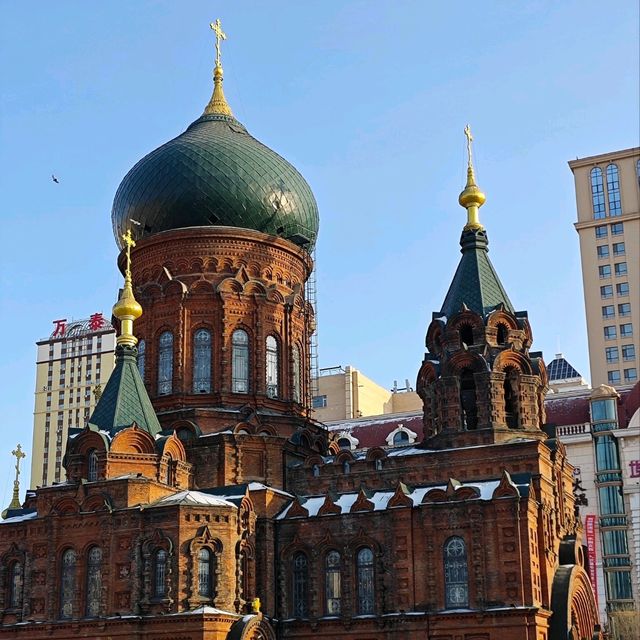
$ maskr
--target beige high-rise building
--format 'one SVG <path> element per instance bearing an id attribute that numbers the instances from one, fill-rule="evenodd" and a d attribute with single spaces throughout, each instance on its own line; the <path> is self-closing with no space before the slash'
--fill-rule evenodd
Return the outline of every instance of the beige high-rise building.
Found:
<path id="1" fill-rule="evenodd" d="M 347 365 L 321 369 L 317 382 L 317 391 L 313 398 L 314 419 L 324 422 L 358 418 L 368 416 L 401 413 L 421 409 L 422 401 L 406 380 L 404 388 L 399 388 L 394 381 L 394 389 L 389 390 L 376 383 L 354 367 Z"/>
<path id="2" fill-rule="evenodd" d="M 575 180 L 578 222 L 574 225 L 579 233 L 590 362 L 591 384 L 594 388 L 602 384 L 616 386 L 633 384 L 638 380 L 640 320 L 640 147 L 569 161 Z"/>
<path id="3" fill-rule="evenodd" d="M 114 367 L 115 331 L 109 321 L 100 313 L 94 313 L 88 319 L 68 322 L 64 319 L 54 321 L 54 328 L 49 337 L 37 342 L 37 357 L 33 438 L 31 457 L 31 487 L 46 486 L 65 479 L 62 464 L 69 429 L 84 427 Z"/>

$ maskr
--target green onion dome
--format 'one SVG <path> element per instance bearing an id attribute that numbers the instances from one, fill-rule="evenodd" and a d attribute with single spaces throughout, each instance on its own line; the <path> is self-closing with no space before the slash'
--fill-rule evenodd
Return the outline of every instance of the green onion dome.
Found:
<path id="1" fill-rule="evenodd" d="M 302 176 L 290 163 L 249 134 L 244 126 L 233 117 L 222 92 L 222 69 L 217 67 L 214 94 L 203 115 L 188 127 L 185 132 L 145 156 L 128 172 L 117 190 L 112 211 L 113 230 L 118 244 L 122 246 L 122 236 L 130 227 L 134 230 L 137 240 L 164 231 L 189 227 L 221 225 L 255 230 L 287 239 L 311 252 L 316 242 L 319 223 L 317 204 L 309 186 Z"/>

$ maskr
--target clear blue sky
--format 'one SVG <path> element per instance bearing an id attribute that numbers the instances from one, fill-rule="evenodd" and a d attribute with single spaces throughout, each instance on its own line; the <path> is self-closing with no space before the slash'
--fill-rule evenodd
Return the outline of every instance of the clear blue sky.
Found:
<path id="1" fill-rule="evenodd" d="M 0 509 L 10 500 L 12 469 L 9 453 L 19 439 L 30 454 L 35 366 L 35 341 L 50 333 L 54 318 L 83 318 L 96 311 L 109 312 L 120 282 L 110 220 L 111 203 L 120 180 L 137 159 L 185 129 L 202 111 L 210 95 L 214 43 L 208 24 L 219 15 L 228 37 L 223 50 L 226 95 L 234 111 L 251 133 L 295 164 L 314 189 L 321 215 L 318 266 L 319 342 L 320 366 L 352 364 L 385 386 L 415 377 L 424 352 L 424 337 L 432 312 L 439 309 L 459 258 L 458 239 L 466 215 L 456 202 L 465 177 L 464 124 L 473 124 L 478 182 L 488 196 L 480 215 L 489 232 L 491 258 L 516 308 L 528 310 L 538 348 L 550 362 L 558 347 L 585 376 L 589 373 L 572 176 L 567 160 L 638 145 L 638 4 L 632 1 L 494 2 L 361 1 L 178 2 L 168 1 L 0 2 L 1 127 L 0 134 L 0 199 L 3 245 L 0 260 L 2 347 L 0 375 Z"/>

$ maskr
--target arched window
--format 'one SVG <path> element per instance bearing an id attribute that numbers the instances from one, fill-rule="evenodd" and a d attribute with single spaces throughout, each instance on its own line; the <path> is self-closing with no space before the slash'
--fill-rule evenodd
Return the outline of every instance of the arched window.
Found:
<path id="1" fill-rule="evenodd" d="M 341 611 L 341 557 L 339 552 L 335 550 L 330 550 L 325 557 L 325 611 L 327 615 L 339 615 Z"/>
<path id="2" fill-rule="evenodd" d="M 87 480 L 91 482 L 98 480 L 98 455 L 96 449 L 90 449 L 88 453 L 87 460 Z"/>
<path id="3" fill-rule="evenodd" d="M 211 333 L 206 329 L 200 329 L 194 333 L 193 342 L 193 393 L 211 393 Z"/>
<path id="4" fill-rule="evenodd" d="M 504 324 L 500 323 L 497 327 L 497 344 L 502 345 L 506 344 L 507 339 L 508 335 L 508 328 Z"/>
<path id="5" fill-rule="evenodd" d="M 173 366 L 173 334 L 169 331 L 165 331 L 160 336 L 159 340 L 158 363 L 158 395 L 166 395 L 172 393 Z"/>
<path id="6" fill-rule="evenodd" d="M 166 593 L 166 572 L 167 554 L 165 550 L 160 549 L 155 553 L 154 564 L 154 597 L 164 597 Z"/>
<path id="7" fill-rule="evenodd" d="M 8 597 L 9 608 L 16 609 L 22 607 L 23 581 L 23 567 L 22 563 L 18 561 L 14 561 L 10 566 L 9 577 L 9 599 Z"/>
<path id="8" fill-rule="evenodd" d="M 351 441 L 347 438 L 339 438 L 337 443 L 340 449 L 343 450 L 351 450 Z"/>
<path id="9" fill-rule="evenodd" d="M 87 577 L 86 600 L 86 613 L 87 617 L 98 617 L 101 612 L 102 578 L 101 572 L 102 556 L 101 548 L 93 546 L 89 551 L 87 558 Z"/>
<path id="10" fill-rule="evenodd" d="M 172 456 L 168 454 L 167 456 L 166 469 L 166 474 L 165 481 L 168 486 L 173 486 L 173 461 Z"/>
<path id="11" fill-rule="evenodd" d="M 409 442 L 409 435 L 404 431 L 398 431 L 393 437 L 393 444 L 396 445 L 401 445 L 405 444 Z"/>
<path id="12" fill-rule="evenodd" d="M 319 477 L 320 475 L 320 468 L 318 464 L 314 464 L 312 467 L 312 473 L 313 477 Z"/>
<path id="13" fill-rule="evenodd" d="M 364 547 L 358 551 L 356 562 L 357 576 L 357 608 L 359 614 L 373 614 L 375 605 L 374 590 L 374 554 L 370 548 Z"/>
<path id="14" fill-rule="evenodd" d="M 374 466 L 375 466 L 375 470 L 380 471 L 383 469 L 383 462 L 382 458 L 376 458 Z"/>
<path id="15" fill-rule="evenodd" d="M 294 555 L 292 565 L 292 616 L 298 618 L 304 618 L 308 616 L 308 562 L 307 557 L 303 552 L 299 552 Z"/>
<path id="16" fill-rule="evenodd" d="M 247 332 L 241 329 L 236 329 L 232 335 L 232 391 L 235 393 L 249 393 L 249 341 Z"/>
<path id="17" fill-rule="evenodd" d="M 278 375 L 279 369 L 279 348 L 278 343 L 275 337 L 270 334 L 266 339 L 266 384 L 267 396 L 271 398 L 276 398 L 279 394 L 279 379 Z"/>
<path id="18" fill-rule="evenodd" d="M 206 548 L 202 548 L 198 554 L 198 592 L 200 596 L 207 597 L 211 597 L 212 593 L 212 572 L 211 568 L 212 554 L 210 550 Z"/>
<path id="19" fill-rule="evenodd" d="M 594 167 L 591 171 L 590 175 L 593 211 L 593 215 L 594 219 L 604 218 L 606 214 L 604 192 L 604 187 L 602 170 L 598 167 Z"/>
<path id="20" fill-rule="evenodd" d="M 606 171 L 607 181 L 607 187 L 609 210 L 609 215 L 613 217 L 622 215 L 620 194 L 619 173 L 618 168 L 616 164 L 611 163 L 607 167 Z"/>
<path id="21" fill-rule="evenodd" d="M 462 538 L 455 536 L 448 539 L 444 546 L 445 608 L 458 608 L 467 607 L 469 603 L 468 581 L 467 558 L 465 543 Z"/>
<path id="22" fill-rule="evenodd" d="M 68 549 L 62 554 L 61 561 L 60 586 L 60 618 L 65 619 L 72 617 L 76 582 L 76 552 L 72 549 Z"/>
<path id="23" fill-rule="evenodd" d="M 343 470 L 343 472 L 345 475 L 350 474 L 351 468 L 351 466 L 349 462 L 348 461 L 344 461 L 342 466 Z"/>
<path id="24" fill-rule="evenodd" d="M 145 374 L 145 360 L 146 344 L 145 340 L 140 340 L 138 344 L 138 348 L 137 349 L 138 353 L 137 358 L 137 363 L 139 372 L 142 379 L 144 382 Z"/>
<path id="25" fill-rule="evenodd" d="M 477 428 L 477 411 L 476 388 L 473 372 L 469 369 L 464 369 L 460 377 L 460 398 L 462 411 L 463 427 L 468 430 L 473 430 Z"/>
<path id="26" fill-rule="evenodd" d="M 516 428 L 519 426 L 518 407 L 518 390 L 517 371 L 512 367 L 508 367 L 505 371 L 506 376 L 503 384 L 504 392 L 505 413 L 506 423 L 509 428 Z"/>
<path id="27" fill-rule="evenodd" d="M 292 382 L 293 386 L 292 393 L 292 398 L 294 402 L 300 403 L 302 397 L 301 386 L 301 359 L 299 345 L 294 345 L 292 351 L 292 368 L 293 378 Z"/>

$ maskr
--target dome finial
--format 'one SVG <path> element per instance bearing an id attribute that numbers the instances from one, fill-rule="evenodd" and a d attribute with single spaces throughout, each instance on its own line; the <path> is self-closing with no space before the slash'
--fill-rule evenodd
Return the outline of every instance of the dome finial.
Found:
<path id="1" fill-rule="evenodd" d="M 467 209 L 468 217 L 467 223 L 464 228 L 466 230 L 480 230 L 485 229 L 479 220 L 479 208 L 483 205 L 486 200 L 485 194 L 480 190 L 475 181 L 475 176 L 472 158 L 472 146 L 473 136 L 472 136 L 470 127 L 467 123 L 464 132 L 467 139 L 467 153 L 468 157 L 467 180 L 465 188 L 461 193 L 459 197 L 459 201 L 460 205 Z"/>
<path id="2" fill-rule="evenodd" d="M 221 60 L 221 50 L 220 45 L 222 40 L 226 40 L 227 36 L 222 29 L 219 17 L 215 22 L 210 23 L 210 28 L 214 31 L 216 39 L 215 43 L 216 53 L 215 65 L 213 79 L 214 77 L 214 88 L 212 96 L 202 115 L 224 115 L 231 116 L 233 115 L 224 95 L 222 84 L 223 84 L 223 70 Z"/>
<path id="3" fill-rule="evenodd" d="M 117 344 L 130 347 L 134 347 L 137 343 L 137 339 L 133 333 L 133 322 L 142 315 L 142 309 L 140 305 L 136 300 L 134 296 L 132 287 L 131 264 L 131 250 L 136 244 L 132 236 L 131 231 L 129 228 L 126 233 L 122 236 L 126 249 L 126 256 L 125 279 L 124 287 L 118 301 L 113 308 L 113 315 L 120 320 L 121 324 L 120 334 L 117 338 Z"/>

